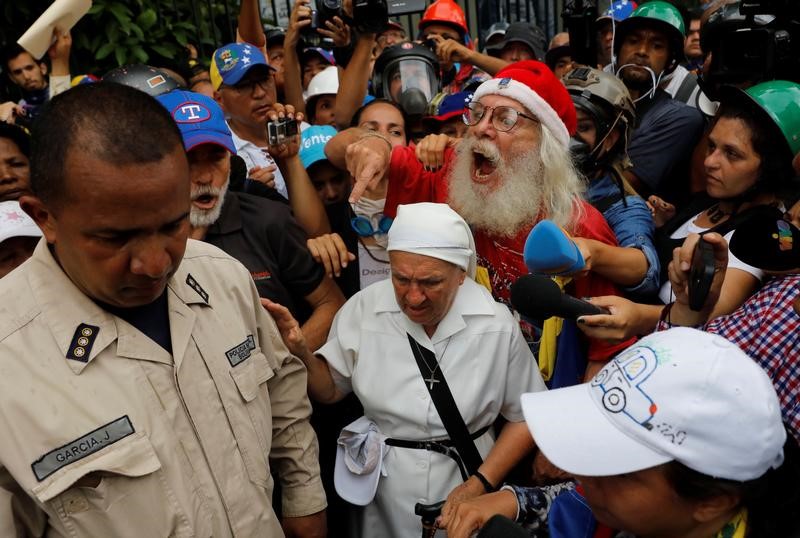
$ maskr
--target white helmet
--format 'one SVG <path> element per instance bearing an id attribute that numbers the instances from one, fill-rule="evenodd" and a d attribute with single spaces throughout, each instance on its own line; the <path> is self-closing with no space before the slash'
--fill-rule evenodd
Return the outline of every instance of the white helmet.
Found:
<path id="1" fill-rule="evenodd" d="M 338 68 L 335 66 L 328 66 L 312 78 L 308 86 L 306 99 L 307 109 L 311 109 L 312 100 L 316 97 L 329 94 L 337 94 L 339 87 L 339 79 Z"/>

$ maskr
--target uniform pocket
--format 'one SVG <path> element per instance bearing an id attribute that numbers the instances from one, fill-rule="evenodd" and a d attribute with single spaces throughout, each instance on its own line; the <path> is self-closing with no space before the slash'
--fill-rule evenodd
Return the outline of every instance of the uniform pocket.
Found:
<path id="1" fill-rule="evenodd" d="M 274 376 L 277 364 L 273 365 L 262 352 L 254 352 L 249 358 L 231 369 L 230 373 L 237 388 L 239 396 L 244 402 L 245 413 L 241 412 L 241 406 L 233 406 L 229 411 L 229 417 L 251 480 L 263 488 L 271 488 L 271 478 L 269 472 L 268 456 L 271 445 L 272 432 L 271 421 L 271 406 L 266 382 Z M 261 448 L 257 453 L 247 448 L 256 446 Z"/>
<path id="2" fill-rule="evenodd" d="M 192 527 L 165 478 L 160 461 L 148 437 L 139 431 L 91 455 L 64 466 L 32 490 L 38 500 L 49 507 L 50 514 L 56 514 L 64 529 L 75 536 L 169 536 L 184 537 L 195 536 Z"/>

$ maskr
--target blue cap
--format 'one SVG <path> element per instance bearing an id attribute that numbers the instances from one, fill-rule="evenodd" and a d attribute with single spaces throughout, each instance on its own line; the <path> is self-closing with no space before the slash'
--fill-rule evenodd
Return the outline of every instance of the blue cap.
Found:
<path id="1" fill-rule="evenodd" d="M 223 84 L 230 86 L 237 84 L 252 68 L 259 66 L 263 66 L 271 70 L 275 70 L 268 63 L 260 49 L 248 43 L 232 43 L 216 49 L 213 55 L 209 72 L 212 85 L 216 91 Z"/>
<path id="2" fill-rule="evenodd" d="M 443 122 L 455 117 L 462 115 L 466 107 L 471 101 L 473 97 L 473 93 L 464 91 L 447 95 L 441 100 L 436 110 L 436 114 L 425 118 L 427 120 L 433 120 Z"/>
<path id="3" fill-rule="evenodd" d="M 598 19 L 599 22 L 602 19 L 614 19 L 617 23 L 628 18 L 638 6 L 637 2 L 632 0 L 617 0 L 612 2 L 610 6 Z"/>
<path id="4" fill-rule="evenodd" d="M 333 127 L 329 125 L 315 125 L 309 127 L 302 131 L 301 138 L 301 144 L 299 154 L 303 166 L 307 169 L 312 165 L 322 160 L 327 160 L 324 150 L 325 146 L 329 140 L 337 134 L 337 130 Z"/>
<path id="5" fill-rule="evenodd" d="M 308 57 L 315 54 L 323 58 L 323 60 L 330 64 L 335 66 L 336 64 L 335 58 L 332 52 L 323 48 L 319 47 L 310 47 L 303 50 L 300 60 L 301 64 L 306 62 Z"/>
<path id="6" fill-rule="evenodd" d="M 176 123 L 181 133 L 185 149 L 188 152 L 198 145 L 210 143 L 221 146 L 236 155 L 236 149 L 229 129 L 225 121 L 223 112 L 219 105 L 212 99 L 202 94 L 184 90 L 174 90 L 155 97 L 168 111 Z"/>

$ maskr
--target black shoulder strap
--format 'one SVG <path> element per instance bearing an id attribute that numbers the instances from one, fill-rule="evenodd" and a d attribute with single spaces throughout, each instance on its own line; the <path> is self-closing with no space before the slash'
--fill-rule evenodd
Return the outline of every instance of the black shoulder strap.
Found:
<path id="1" fill-rule="evenodd" d="M 623 195 L 619 192 L 608 196 L 591 203 L 600 213 L 604 213 L 613 205 L 619 201 L 623 199 Z"/>
<path id="2" fill-rule="evenodd" d="M 429 374 L 425 371 L 431 369 L 426 365 L 438 363 L 435 354 L 418 343 L 411 335 L 407 333 L 410 346 L 428 391 L 450 438 L 461 456 L 470 475 L 477 472 L 483 460 L 458 409 L 448 385 L 440 367 Z"/>

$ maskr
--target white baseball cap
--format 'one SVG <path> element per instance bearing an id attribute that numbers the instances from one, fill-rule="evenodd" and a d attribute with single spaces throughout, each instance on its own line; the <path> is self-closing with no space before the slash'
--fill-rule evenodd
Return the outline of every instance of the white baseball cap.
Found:
<path id="1" fill-rule="evenodd" d="M 547 392 L 523 394 L 522 398 L 523 412 L 533 438 L 544 453 L 555 465 L 572 474 L 587 476 L 610 476 L 642 470 L 675 460 L 698 472 L 718 478 L 740 481 L 752 480 L 781 465 L 786 432 L 782 422 L 778 398 L 768 375 L 738 347 L 721 337 L 690 328 L 674 328 L 647 336 L 614 358 L 588 383 Z"/>
<path id="2" fill-rule="evenodd" d="M 14 237 L 42 237 L 41 231 L 32 219 L 21 209 L 20 204 L 16 201 L 0 202 L 0 243 Z"/>

